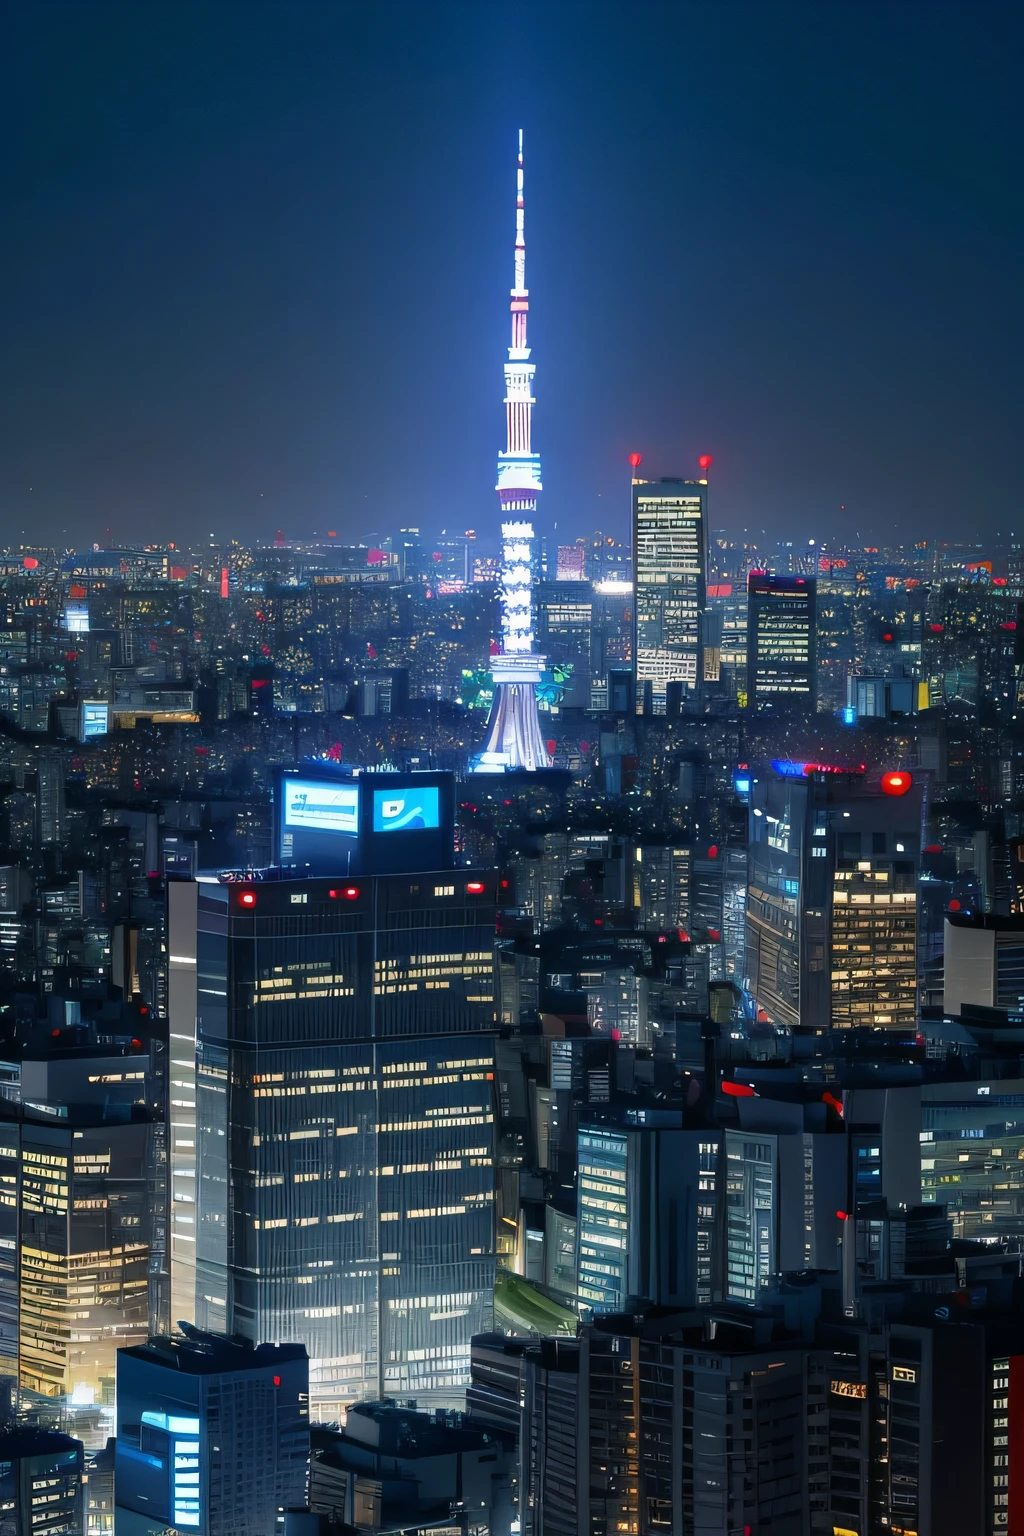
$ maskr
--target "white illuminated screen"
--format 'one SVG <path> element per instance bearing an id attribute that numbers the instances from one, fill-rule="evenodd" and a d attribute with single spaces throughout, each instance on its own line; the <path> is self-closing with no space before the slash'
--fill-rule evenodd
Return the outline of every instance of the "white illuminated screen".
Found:
<path id="1" fill-rule="evenodd" d="M 283 785 L 285 826 L 353 836 L 358 834 L 359 787 L 350 785 L 336 786 L 315 780 L 285 779 Z"/>

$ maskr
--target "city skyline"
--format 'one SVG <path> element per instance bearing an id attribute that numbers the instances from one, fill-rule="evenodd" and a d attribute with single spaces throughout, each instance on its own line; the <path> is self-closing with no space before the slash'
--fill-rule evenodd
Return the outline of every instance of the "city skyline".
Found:
<path id="1" fill-rule="evenodd" d="M 1015 532 L 1020 478 L 1018 72 L 1024 17 L 993 0 L 896 6 L 569 0 L 552 7 L 254 0 L 41 0 L 9 9 L 0 344 L 9 389 L 0 416 L 0 1536 L 390 1536 L 754 1536 L 1019 1536 L 1024 1502 L 1024 532 Z"/>
<path id="2" fill-rule="evenodd" d="M 420 22 L 407 18 L 401 48 L 385 38 L 387 15 L 305 12 L 279 37 L 258 12 L 242 38 L 230 18 L 187 7 L 160 21 L 100 4 L 58 29 L 43 51 L 43 21 L 21 12 L 13 28 L 31 100 L 14 95 L 8 109 L 48 115 L 8 166 L 6 189 L 14 226 L 4 344 L 9 369 L 0 496 L 9 526 L 80 544 L 129 534 L 190 539 L 361 528 L 368 506 L 400 509 L 415 493 L 425 528 L 479 527 L 490 510 L 482 481 L 495 423 L 486 385 L 502 276 L 500 147 L 522 121 L 535 151 L 537 326 L 550 376 L 545 529 L 558 539 L 628 524 L 627 453 L 640 450 L 651 475 L 688 475 L 700 452 L 713 452 L 712 526 L 831 538 L 841 507 L 867 539 L 901 519 L 912 534 L 955 533 L 965 475 L 985 533 L 1012 530 L 1019 470 L 1012 363 L 1020 209 L 1008 171 L 1017 140 L 1002 55 L 1011 56 L 1020 21 L 1004 9 L 941 8 L 942 22 L 919 38 L 902 18 L 792 7 L 660 8 L 583 12 L 570 5 L 555 19 L 527 9 L 515 117 L 495 111 L 483 87 L 496 68 L 491 20 L 452 6 L 435 12 L 432 51 L 417 49 Z M 939 88 L 954 62 L 977 110 L 948 122 Z M 427 107 L 431 82 L 457 78 L 468 88 L 443 122 Z M 408 339 L 426 350 L 441 388 L 416 399 Z M 423 493 L 421 463 L 438 452 L 454 469 L 442 491 Z M 343 90 L 345 44 L 359 42 L 366 81 Z M 695 61 L 674 95 L 661 56 Z M 201 60 L 186 44 L 200 14 L 206 36 Z M 622 69 L 609 42 L 629 27 Z"/>

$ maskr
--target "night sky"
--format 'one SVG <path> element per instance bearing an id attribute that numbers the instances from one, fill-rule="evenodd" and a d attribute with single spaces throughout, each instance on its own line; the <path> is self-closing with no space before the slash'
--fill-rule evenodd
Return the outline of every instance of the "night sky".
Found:
<path id="1" fill-rule="evenodd" d="M 564 541 L 595 528 L 625 534 L 630 450 L 642 451 L 650 475 L 695 475 L 698 454 L 712 452 L 712 520 L 777 536 L 980 537 L 1024 527 L 1021 306 L 1024 138 L 1020 86 L 1024 9 L 1013 0 L 769 3 L 386 3 L 9 3 L 1 16 L 0 540 L 38 539 L 253 538 L 330 529 L 354 539 L 400 525 L 495 532 L 494 455 L 503 444 L 502 371 L 512 276 L 515 132 L 524 127 L 530 336 L 538 371 L 534 442 L 545 468 L 540 523 Z"/>

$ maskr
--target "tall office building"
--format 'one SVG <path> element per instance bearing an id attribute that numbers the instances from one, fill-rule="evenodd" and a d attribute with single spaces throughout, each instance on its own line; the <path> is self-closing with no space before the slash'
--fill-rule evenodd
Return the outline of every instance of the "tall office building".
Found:
<path id="1" fill-rule="evenodd" d="M 507 446 L 498 459 L 497 488 L 502 510 L 501 621 L 501 649 L 491 660 L 494 694 L 484 746 L 474 765 L 477 772 L 502 772 L 508 769 L 534 770 L 550 766 L 538 720 L 536 686 L 542 679 L 545 657 L 533 654 L 532 600 L 534 520 L 538 493 L 542 490 L 540 458 L 531 448 L 534 366 L 527 340 L 528 291 L 525 284 L 523 130 L 519 131 L 514 282 L 511 292 L 512 334 L 505 367 Z"/>
<path id="2" fill-rule="evenodd" d="M 494 874 L 451 868 L 405 874 L 200 885 L 192 939 L 171 925 L 170 950 L 187 962 L 191 942 L 197 961 L 197 1013 L 170 1014 L 171 1039 L 187 1053 L 189 1028 L 196 1030 L 196 1106 L 172 1111 L 172 1171 L 181 1161 L 185 1179 L 174 1179 L 172 1288 L 183 1296 L 192 1278 L 189 1235 L 195 1233 L 195 1318 L 200 1325 L 249 1337 L 298 1340 L 310 1351 L 313 1412 L 330 1419 L 359 1397 L 412 1396 L 422 1403 L 458 1404 L 468 1376 L 470 1336 L 490 1324 L 494 1276 L 492 1101 L 495 1016 L 493 993 Z"/>
<path id="3" fill-rule="evenodd" d="M 707 483 L 664 479 L 656 482 L 634 481 L 632 495 L 635 587 L 634 600 L 634 667 L 638 711 L 647 707 L 648 695 L 653 712 L 664 713 L 668 684 L 679 683 L 689 692 L 698 689 L 703 679 L 702 617 L 706 599 L 707 530 Z"/>
<path id="4" fill-rule="evenodd" d="M 747 985 L 768 1021 L 783 1025 L 809 1025 L 819 1029 L 858 1027 L 915 1030 L 917 1015 L 917 874 L 920 858 L 923 789 L 906 771 L 885 774 L 876 793 L 866 787 L 862 776 L 829 765 L 782 762 L 752 778 L 747 915 Z"/>
<path id="5" fill-rule="evenodd" d="M 815 579 L 772 575 L 754 572 L 748 576 L 748 610 L 747 637 L 749 706 L 758 712 L 800 711 L 813 714 L 816 704 Z"/>
<path id="6" fill-rule="evenodd" d="M 578 1136 L 577 1253 L 577 1293 L 580 1303 L 594 1312 L 623 1312 L 629 1297 L 642 1296 L 667 1306 L 690 1306 L 713 1301 L 717 1285 L 715 1242 L 720 1137 L 717 1130 L 682 1130 L 680 1115 L 666 1110 L 661 1117 L 668 1123 L 643 1126 L 580 1125 Z M 657 1120 L 657 1113 L 650 1110 L 645 1118 Z"/>
<path id="7" fill-rule="evenodd" d="M 560 576 L 555 582 L 538 582 L 536 586 L 538 636 L 552 676 L 552 701 L 563 706 L 590 708 L 591 694 L 594 600 L 591 584 L 584 580 Z"/>
<path id="8" fill-rule="evenodd" d="M 148 1536 L 171 1529 L 211 1536 L 244 1531 L 247 1536 L 276 1536 L 283 1528 L 285 1510 L 304 1506 L 309 1453 L 308 1362 L 304 1347 L 293 1343 L 246 1346 L 236 1340 L 186 1327 L 186 1335 L 152 1338 L 144 1344 L 119 1351 L 117 1363 L 117 1426 L 115 1476 L 117 1536 Z"/>
<path id="9" fill-rule="evenodd" d="M 10 1078 L 0 1106 L 0 1359 L 28 1398 L 61 1399 L 78 1435 L 92 1448 L 112 1434 L 115 1363 L 117 1347 L 144 1339 L 167 1309 L 165 1128 L 162 1113 L 163 1083 L 149 1054 L 131 1048 L 119 1052 L 108 1045 L 59 1048 L 6 1063 Z"/>

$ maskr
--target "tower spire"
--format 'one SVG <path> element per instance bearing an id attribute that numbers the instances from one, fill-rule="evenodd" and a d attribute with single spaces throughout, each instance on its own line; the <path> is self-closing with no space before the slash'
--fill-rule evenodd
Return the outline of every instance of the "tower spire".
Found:
<path id="1" fill-rule="evenodd" d="M 535 685 L 541 681 L 545 658 L 533 654 L 532 603 L 532 549 L 537 496 L 542 488 L 539 456 L 531 450 L 534 368 L 527 343 L 528 292 L 525 282 L 524 182 L 523 133 L 520 128 L 516 180 L 516 222 L 513 287 L 511 291 L 511 343 L 504 368 L 507 445 L 499 455 L 496 488 L 501 502 L 503 538 L 501 652 L 490 663 L 495 691 L 484 747 L 476 763 L 477 771 L 532 770 L 548 766 L 548 757 L 541 737 Z"/>
<path id="2" fill-rule="evenodd" d="M 518 298 L 524 300 L 523 319 L 523 344 L 525 344 L 525 316 L 528 291 L 525 286 L 525 234 L 523 132 L 520 128 L 517 176 L 516 226 L 514 264 L 515 283 L 512 292 L 513 301 Z M 515 324 L 513 319 L 513 346 L 516 346 Z M 517 313 L 513 303 L 513 316 Z"/>

